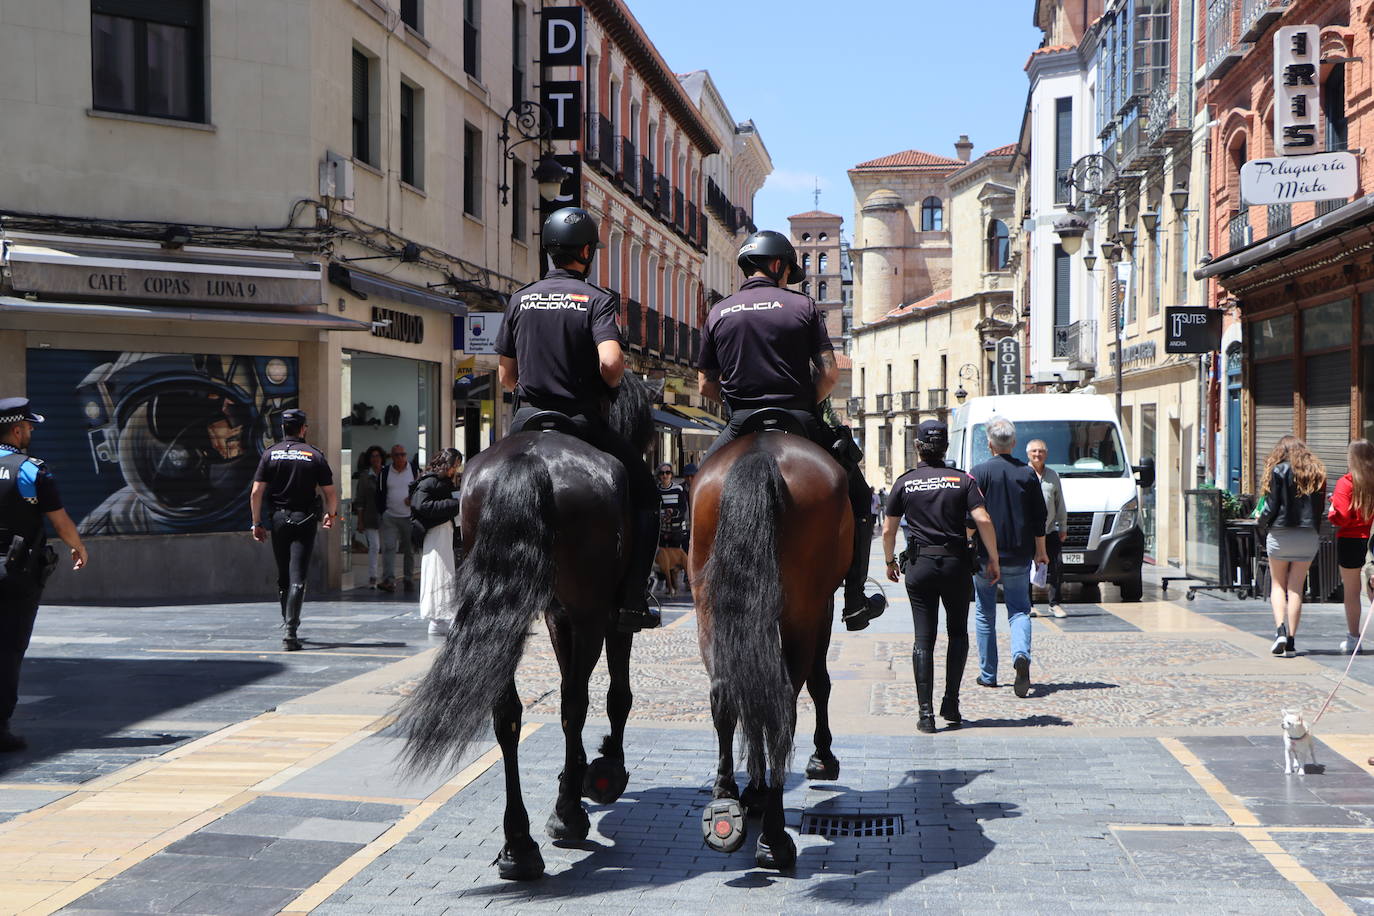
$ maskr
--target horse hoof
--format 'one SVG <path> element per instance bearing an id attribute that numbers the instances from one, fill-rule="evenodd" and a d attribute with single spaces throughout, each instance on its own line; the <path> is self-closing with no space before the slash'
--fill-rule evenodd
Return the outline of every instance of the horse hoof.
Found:
<path id="1" fill-rule="evenodd" d="M 741 848 L 747 836 L 747 824 L 743 810 L 739 802 L 733 799 L 716 799 L 707 805 L 703 814 L 702 826 L 704 839 L 708 847 L 719 852 L 729 854 Z"/>
<path id="2" fill-rule="evenodd" d="M 817 754 L 813 754 L 808 761 L 805 772 L 806 777 L 811 780 L 832 781 L 838 779 L 840 771 L 839 761 L 832 755 L 822 757 Z"/>
<path id="3" fill-rule="evenodd" d="M 628 784 L 628 773 L 621 760 L 602 756 L 596 759 L 587 768 L 583 778 L 582 795 L 596 804 L 610 804 L 618 800 Z"/>
<path id="4" fill-rule="evenodd" d="M 797 856 L 795 843 L 784 830 L 781 841 L 776 845 L 769 845 L 761 836 L 757 843 L 755 861 L 757 867 L 778 870 L 786 870 L 792 868 L 795 864 Z"/>
<path id="5" fill-rule="evenodd" d="M 739 800 L 740 796 L 740 792 L 736 782 L 733 778 L 717 779 L 713 789 L 713 799 L 728 799 Z"/>
<path id="6" fill-rule="evenodd" d="M 757 787 L 751 782 L 739 797 L 741 804 L 750 816 L 761 816 L 767 801 L 767 791 Z"/>
<path id="7" fill-rule="evenodd" d="M 550 816 L 546 824 L 547 835 L 556 842 L 577 843 L 585 840 L 590 830 L 590 818 L 579 802 L 576 806 L 569 809 L 565 814 L 556 809 Z"/>
<path id="8" fill-rule="evenodd" d="M 538 845 L 527 836 L 523 841 L 507 842 L 501 850 L 496 860 L 499 876 L 503 880 L 528 881 L 542 877 L 544 873 L 544 863 Z"/>

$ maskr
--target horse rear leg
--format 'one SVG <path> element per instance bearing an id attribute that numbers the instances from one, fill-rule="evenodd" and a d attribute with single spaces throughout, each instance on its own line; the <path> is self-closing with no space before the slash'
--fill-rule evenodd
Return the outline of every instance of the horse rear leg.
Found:
<path id="1" fill-rule="evenodd" d="M 808 779 L 833 781 L 839 777 L 840 766 L 832 751 L 832 735 L 829 722 L 828 704 L 831 692 L 831 680 L 828 672 L 827 657 L 831 631 L 826 627 L 819 641 L 812 669 L 807 678 L 806 686 L 815 708 L 815 751 L 808 761 L 805 772 Z"/>
<path id="2" fill-rule="evenodd" d="M 703 836 L 709 847 L 723 853 L 731 853 L 740 849 L 747 837 L 747 824 L 734 771 L 733 744 L 737 721 L 734 712 L 724 703 L 720 687 L 713 684 L 710 695 L 713 720 L 717 732 L 719 753 L 716 779 L 712 791 L 713 801 L 707 805 L 703 818 Z"/>
<path id="3" fill-rule="evenodd" d="M 581 799 L 586 760 L 582 734 L 589 706 L 588 686 L 592 670 L 599 658 L 604 637 L 602 632 L 588 633 L 586 627 L 574 628 L 566 614 L 559 616 L 553 628 L 555 649 L 562 670 L 561 715 L 565 737 L 565 764 L 559 779 L 559 791 L 554 810 L 546 824 L 546 833 L 556 841 L 579 842 L 585 839 L 590 829 L 590 821 Z"/>
<path id="4" fill-rule="evenodd" d="M 522 717 L 522 709 L 513 678 L 493 709 L 493 724 L 497 741 L 502 752 L 505 780 L 506 805 L 503 822 L 505 843 L 496 860 L 500 877 L 509 880 L 533 880 L 544 875 L 544 864 L 538 845 L 530 836 L 528 815 L 523 800 L 518 767 L 518 747 Z"/>
<path id="5" fill-rule="evenodd" d="M 582 789 L 583 794 L 597 804 L 611 804 L 620 797 L 628 783 L 628 774 L 624 762 L 624 736 L 626 723 L 632 706 L 633 696 L 629 678 L 629 662 L 634 635 L 609 631 L 605 639 L 608 674 L 610 678 L 606 706 L 611 729 L 600 746 L 600 756 L 591 762 L 586 771 Z"/>

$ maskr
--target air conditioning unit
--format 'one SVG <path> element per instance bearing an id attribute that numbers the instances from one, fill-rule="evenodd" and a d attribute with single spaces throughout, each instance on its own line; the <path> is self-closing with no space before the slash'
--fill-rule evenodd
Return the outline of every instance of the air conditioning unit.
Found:
<path id="1" fill-rule="evenodd" d="M 321 162 L 319 168 L 319 195 L 323 198 L 328 198 L 351 203 L 355 197 L 354 185 L 355 175 L 354 164 L 351 159 L 328 150 L 325 157 Z"/>

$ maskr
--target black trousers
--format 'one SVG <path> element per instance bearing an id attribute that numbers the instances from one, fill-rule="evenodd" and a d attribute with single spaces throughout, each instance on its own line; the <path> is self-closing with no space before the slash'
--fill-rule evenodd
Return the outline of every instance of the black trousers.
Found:
<path id="1" fill-rule="evenodd" d="M 41 589 L 31 577 L 22 574 L 17 576 L 6 576 L 0 583 L 0 726 L 4 726 L 13 715 L 17 702 L 21 666 L 30 641 L 41 597 Z"/>
<path id="2" fill-rule="evenodd" d="M 278 510 L 273 513 L 271 541 L 277 568 L 279 590 L 285 590 L 293 585 L 305 586 L 317 533 L 317 519 L 314 513 L 289 512 L 285 510 Z"/>
<path id="3" fill-rule="evenodd" d="M 932 651 L 937 633 L 939 606 L 944 603 L 948 644 L 946 671 L 946 695 L 956 696 L 969 650 L 968 615 L 972 589 L 972 568 L 968 560 L 945 556 L 919 555 L 907 565 L 905 583 L 912 609 L 914 630 L 914 649 Z"/>

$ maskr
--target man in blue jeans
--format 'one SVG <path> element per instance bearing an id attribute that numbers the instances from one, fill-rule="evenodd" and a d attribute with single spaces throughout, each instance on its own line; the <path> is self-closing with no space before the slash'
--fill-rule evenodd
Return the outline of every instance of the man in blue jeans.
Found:
<path id="1" fill-rule="evenodd" d="M 1031 632 L 1029 589 L 1030 563 L 1048 563 L 1044 532 L 1047 513 L 1038 476 L 1028 464 L 1010 455 L 1016 444 L 1015 424 L 1003 417 L 993 417 L 986 428 L 990 459 L 974 467 L 970 473 L 981 489 L 995 529 L 1003 593 L 1011 636 L 1016 696 L 1024 698 L 1030 693 Z M 980 571 L 974 575 L 976 634 L 980 658 L 980 686 L 997 687 L 998 651 L 996 641 L 996 584 Z M 979 544 L 980 562 L 986 564 L 986 550 Z"/>

